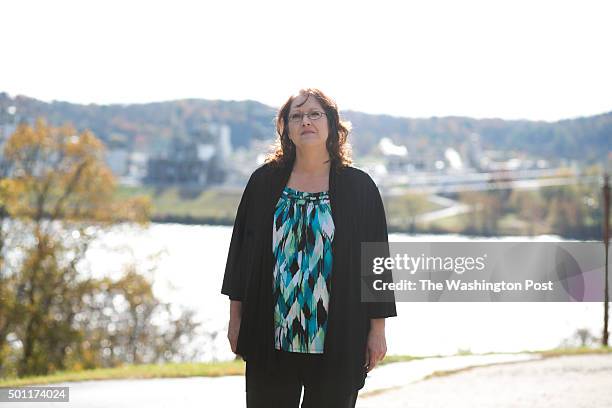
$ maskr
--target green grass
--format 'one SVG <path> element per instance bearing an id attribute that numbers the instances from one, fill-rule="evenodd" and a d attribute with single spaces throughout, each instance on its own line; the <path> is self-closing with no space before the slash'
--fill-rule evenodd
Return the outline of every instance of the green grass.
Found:
<path id="1" fill-rule="evenodd" d="M 498 222 L 496 230 L 496 235 L 526 235 L 551 233 L 550 229 L 540 223 L 534 226 L 527 221 L 522 219 L 512 212 L 501 216 Z M 470 220 L 471 214 L 460 214 L 436 220 L 430 223 L 431 228 L 452 233 L 462 233 L 468 226 Z"/>
<path id="2" fill-rule="evenodd" d="M 126 365 L 121 367 L 96 369 L 76 371 L 62 371 L 46 376 L 35 376 L 19 378 L 0 379 L 0 387 L 21 386 L 39 384 L 48 384 L 71 381 L 79 381 L 121 379 L 172 378 L 201 376 L 212 377 L 235 375 L 244 375 L 245 363 L 241 360 L 236 360 L 212 363 L 178 363 L 135 365 Z M 612 353 L 612 348 L 573 348 L 499 353 L 495 352 L 472 355 L 507 354 L 520 354 L 524 353 L 539 354 L 546 358 L 572 355 L 595 354 L 603 354 Z M 391 355 L 384 358 L 380 365 L 426 359 L 444 357 L 440 355 L 425 356 Z M 460 370 L 437 371 L 432 373 L 430 377 L 437 377 L 447 375 L 466 370 L 465 368 Z M 470 353 L 463 352 L 456 355 L 470 355 Z"/>
<path id="3" fill-rule="evenodd" d="M 241 190 L 231 191 L 216 187 L 206 189 L 171 187 L 159 188 L 147 186 L 131 187 L 119 185 L 114 196 L 118 199 L 123 199 L 140 195 L 150 196 L 152 203 L 152 210 L 151 217 L 153 221 L 163 222 L 206 223 L 232 225 L 241 196 Z M 471 214 L 461 214 L 436 220 L 426 224 L 416 224 L 415 229 L 411 229 L 411 222 L 412 216 L 440 209 L 440 205 L 430 202 L 425 195 L 405 194 L 407 195 L 385 197 L 384 202 L 389 231 L 398 232 L 418 232 L 425 233 L 433 231 L 440 233 L 463 233 L 468 225 Z M 549 229 L 538 226 L 534 231 L 530 230 L 531 225 L 514 214 L 505 214 L 499 221 L 496 233 L 500 235 L 527 235 L 531 233 L 547 233 Z"/>
<path id="4" fill-rule="evenodd" d="M 570 348 L 556 349 L 536 351 L 535 353 L 541 354 L 545 358 L 573 355 L 596 354 L 607 354 L 612 353 L 612 347 L 609 346 L 607 347 L 592 348 L 586 347 Z"/>
<path id="5" fill-rule="evenodd" d="M 47 384 L 71 381 L 106 380 L 111 379 L 132 379 L 189 377 L 200 376 L 213 377 L 235 375 L 244 375 L 245 363 L 241 360 L 236 360 L 212 363 L 172 363 L 162 364 L 128 365 L 112 368 L 104 368 L 76 371 L 59 371 L 51 375 L 6 379 L 0 380 L 0 387 L 19 386 L 38 384 Z"/>
<path id="6" fill-rule="evenodd" d="M 384 198 L 384 203 L 387 220 L 389 226 L 397 229 L 404 230 L 410 228 L 412 216 L 415 216 L 432 211 L 438 210 L 444 207 L 426 200 L 426 197 L 422 195 L 415 195 L 407 194 L 403 196 L 392 196 Z"/>
<path id="7" fill-rule="evenodd" d="M 140 195 L 150 196 L 152 203 L 152 218 L 156 219 L 179 218 L 188 218 L 210 222 L 215 222 L 232 225 L 241 196 L 241 191 L 228 191 L 224 189 L 212 188 L 202 190 L 194 189 L 182 189 L 178 187 L 157 188 L 144 186 L 137 187 L 119 186 L 114 197 L 118 199 L 124 199 Z M 419 214 L 443 208 L 438 205 L 430 202 L 423 197 L 407 195 L 396 197 L 389 197 L 385 199 L 385 204 L 389 226 L 404 230 L 410 227 L 409 206 L 419 209 L 415 212 Z"/>
<path id="8" fill-rule="evenodd" d="M 440 355 L 425 356 L 421 356 L 399 355 L 389 355 L 384 358 L 382 362 L 379 363 L 379 365 L 383 365 L 400 362 L 406 362 L 431 358 L 444 357 Z"/>
<path id="9" fill-rule="evenodd" d="M 217 189 L 197 190 L 172 187 L 157 189 L 150 187 L 134 187 L 120 186 L 117 190 L 115 197 L 119 199 L 142 195 L 150 196 L 152 203 L 152 218 L 177 217 L 189 217 L 197 219 L 215 219 L 221 221 L 233 221 L 241 196 L 241 192 L 231 192 Z"/>
<path id="10" fill-rule="evenodd" d="M 464 214 L 459 214 L 461 215 L 456 215 L 439 219 L 431 222 L 430 225 L 433 228 L 440 230 L 448 231 L 450 233 L 458 233 L 462 231 L 466 226 L 466 218 L 470 215 Z"/>

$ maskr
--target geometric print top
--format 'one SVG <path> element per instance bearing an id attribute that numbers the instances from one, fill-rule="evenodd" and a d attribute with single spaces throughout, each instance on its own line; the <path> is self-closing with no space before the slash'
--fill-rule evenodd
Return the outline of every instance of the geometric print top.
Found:
<path id="1" fill-rule="evenodd" d="M 273 286 L 275 337 L 275 348 L 282 351 L 305 353 L 323 353 L 325 336 L 327 328 L 329 300 L 331 291 L 332 255 L 331 245 L 333 240 L 334 226 L 331 211 L 329 195 L 327 191 L 314 193 L 304 192 L 285 187 L 275 207 L 273 233 L 273 253 L 276 261 L 273 271 Z"/>

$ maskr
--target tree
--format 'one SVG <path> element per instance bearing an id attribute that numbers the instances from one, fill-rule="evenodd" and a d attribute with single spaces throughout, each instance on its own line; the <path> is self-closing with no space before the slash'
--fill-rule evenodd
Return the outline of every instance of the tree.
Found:
<path id="1" fill-rule="evenodd" d="M 511 195 L 509 201 L 511 208 L 517 212 L 519 216 L 528 223 L 528 235 L 535 235 L 538 231 L 536 227 L 544 222 L 546 209 L 546 204 L 542 198 L 539 190 L 532 190 L 526 191 L 518 190 L 514 190 Z"/>
<path id="2" fill-rule="evenodd" d="M 120 222 L 130 222 L 147 226 L 150 212 L 149 198 L 138 197 L 123 201 L 114 200 L 115 179 L 103 160 L 104 146 L 90 131 L 76 132 L 72 126 L 51 127 L 40 118 L 33 127 L 26 124 L 20 125 L 6 143 L 3 156 L 5 172 L 0 183 L 0 341 L 0 368 L 11 351 L 6 342 L 10 334 L 20 346 L 21 352 L 16 369 L 17 375 L 42 374 L 66 367 L 68 353 L 88 341 L 86 332 L 79 329 L 77 315 L 81 318 L 91 295 L 100 289 L 102 282 L 84 277 L 77 272 L 77 265 L 84 256 L 91 242 L 104 230 Z M 6 264 L 6 245 L 9 235 L 21 257 L 10 265 Z"/>
<path id="3" fill-rule="evenodd" d="M 466 233 L 478 233 L 486 235 L 494 235 L 498 233 L 498 223 L 502 213 L 502 202 L 494 190 L 491 192 L 462 192 L 459 196 L 461 202 L 471 206 L 472 210 L 466 219 Z"/>
<path id="4" fill-rule="evenodd" d="M 602 344 L 604 347 L 608 347 L 609 333 L 608 329 L 609 317 L 609 272 L 608 268 L 609 264 L 609 241 L 610 227 L 609 223 L 610 207 L 610 189 L 609 176 L 606 172 L 604 176 L 603 197 L 603 203 L 604 207 L 603 216 L 603 237 L 605 254 L 604 287 L 604 320 L 602 338 Z"/>
<path id="5" fill-rule="evenodd" d="M 385 201 L 386 206 L 388 213 L 388 219 L 394 224 L 402 228 L 408 228 L 410 232 L 415 232 L 416 228 L 416 223 L 418 215 L 423 213 L 427 209 L 428 199 L 426 195 L 421 193 L 408 193 L 400 196 L 388 198 Z"/>

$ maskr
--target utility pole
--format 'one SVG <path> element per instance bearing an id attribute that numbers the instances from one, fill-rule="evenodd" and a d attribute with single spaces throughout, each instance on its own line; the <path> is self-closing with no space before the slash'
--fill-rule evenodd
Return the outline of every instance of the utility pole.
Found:
<path id="1" fill-rule="evenodd" d="M 604 277 L 605 281 L 604 288 L 604 323 L 602 339 L 602 346 L 607 347 L 609 334 L 608 329 L 608 322 L 609 318 L 608 314 L 609 294 L 608 271 L 609 225 L 609 215 L 610 193 L 609 176 L 606 172 L 604 176 L 603 195 L 604 206 L 603 219 L 604 224 L 603 229 L 603 235 L 605 254 L 605 270 Z"/>

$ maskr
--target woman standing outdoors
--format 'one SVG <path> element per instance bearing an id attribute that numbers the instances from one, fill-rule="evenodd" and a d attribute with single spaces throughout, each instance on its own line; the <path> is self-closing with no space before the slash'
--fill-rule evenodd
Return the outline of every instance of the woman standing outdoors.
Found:
<path id="1" fill-rule="evenodd" d="M 246 391 L 248 407 L 284 408 L 298 407 L 303 386 L 304 392 L 302 407 L 354 407 L 359 389 L 363 387 L 367 374 L 386 354 L 385 318 L 396 316 L 393 293 L 387 293 L 379 302 L 361 302 L 360 250 L 362 242 L 387 242 L 387 230 L 384 210 L 378 189 L 367 173 L 352 167 L 347 142 L 350 126 L 340 120 L 337 106 L 333 100 L 318 89 L 305 89 L 288 99 L 278 112 L 276 127 L 278 139 L 276 151 L 250 177 L 238 208 L 223 281 L 222 293 L 229 296 L 231 302 L 228 336 L 232 351 L 246 359 Z M 391 282 L 390 270 L 378 277 Z"/>

